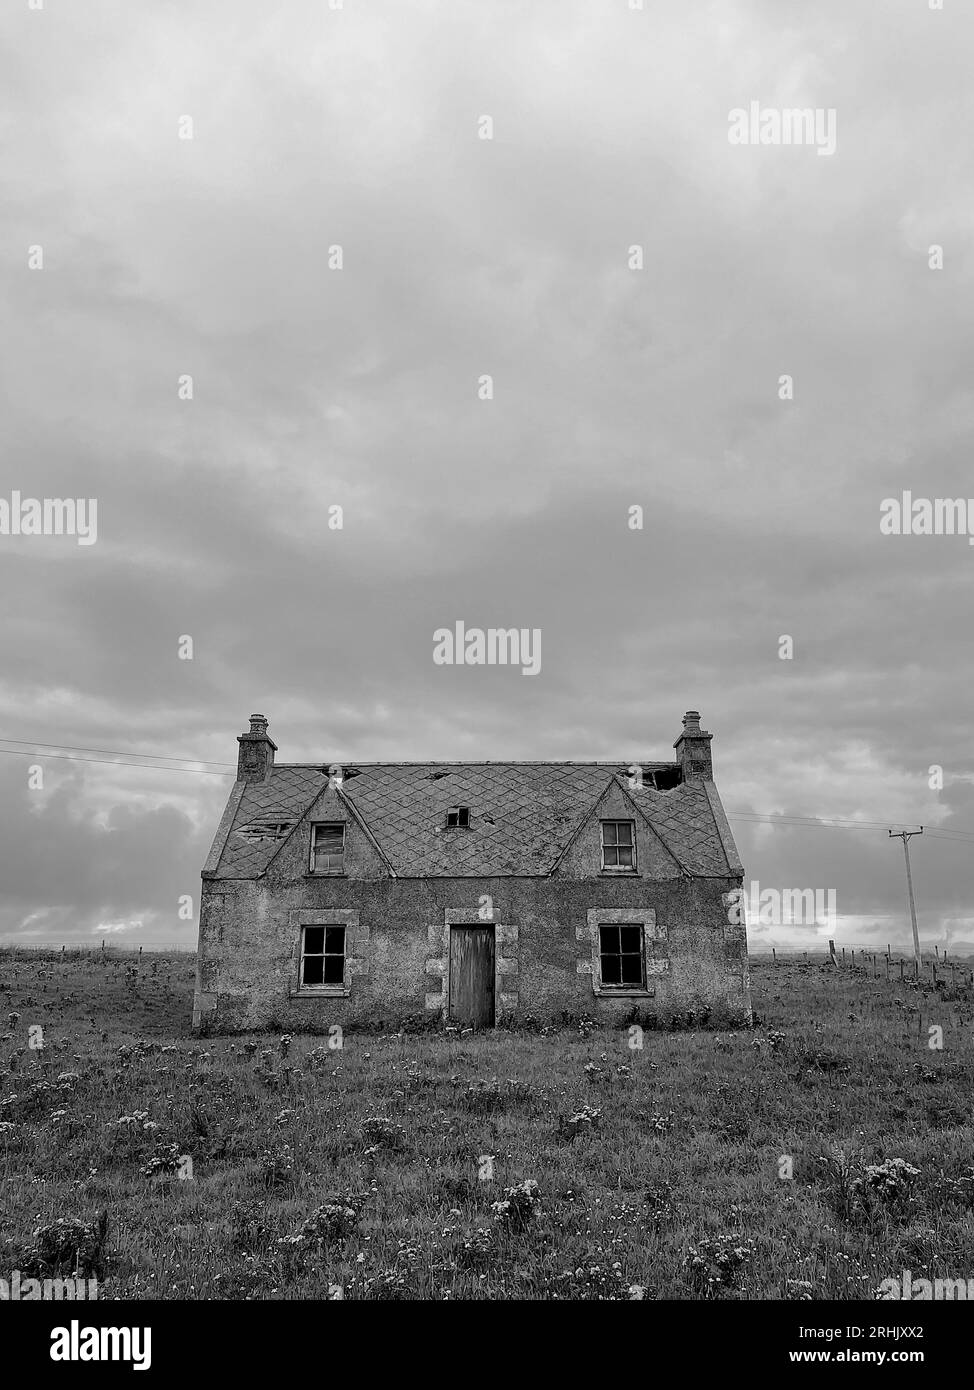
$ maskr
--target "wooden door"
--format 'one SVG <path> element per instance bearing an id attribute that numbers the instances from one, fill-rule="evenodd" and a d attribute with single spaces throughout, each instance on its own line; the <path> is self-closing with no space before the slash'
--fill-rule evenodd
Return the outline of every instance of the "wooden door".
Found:
<path id="1" fill-rule="evenodd" d="M 449 995 L 449 1014 L 451 1020 L 464 1026 L 477 1028 L 492 1027 L 494 1022 L 495 946 L 493 926 L 453 926 L 450 930 Z"/>

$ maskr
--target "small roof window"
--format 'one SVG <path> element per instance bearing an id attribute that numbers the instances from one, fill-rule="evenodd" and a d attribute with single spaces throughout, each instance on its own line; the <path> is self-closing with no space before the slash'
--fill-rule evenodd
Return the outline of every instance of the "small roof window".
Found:
<path id="1" fill-rule="evenodd" d="M 449 809 L 447 813 L 446 822 L 446 828 L 469 828 L 469 808 L 465 806 L 457 806 Z"/>

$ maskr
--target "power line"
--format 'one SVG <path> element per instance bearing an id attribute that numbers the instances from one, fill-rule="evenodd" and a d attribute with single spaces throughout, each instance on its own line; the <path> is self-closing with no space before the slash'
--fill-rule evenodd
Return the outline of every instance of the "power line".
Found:
<path id="1" fill-rule="evenodd" d="M 888 829 L 890 821 L 872 822 L 834 818 L 793 817 L 784 815 L 749 812 L 736 812 L 727 810 L 727 819 L 799 828 L 828 828 L 844 830 L 857 829 Z M 974 843 L 974 835 L 945 830 L 932 830 L 927 826 L 925 834 L 962 843 Z"/>
<path id="2" fill-rule="evenodd" d="M 785 813 L 765 813 L 737 811 L 727 811 L 728 815 L 740 819 L 748 818 L 793 823 L 803 823 L 841 828 L 888 828 L 890 823 L 888 820 L 880 822 L 865 821 L 851 818 L 800 816 L 792 816 Z"/>
<path id="3" fill-rule="evenodd" d="M 80 752 L 111 755 L 152 758 L 161 761 L 178 762 L 182 763 L 197 762 L 213 767 L 228 768 L 233 767 L 231 763 L 187 757 L 174 757 L 170 755 L 142 754 L 132 751 L 108 750 L 97 748 L 78 747 L 59 744 L 55 745 L 36 741 L 17 740 L 0 736 L 0 742 L 28 748 L 56 748 L 74 752 Z"/>
<path id="4" fill-rule="evenodd" d="M 114 766 L 125 766 L 157 771 L 180 772 L 201 775 L 215 775 L 224 777 L 233 776 L 231 772 L 221 772 L 208 768 L 195 769 L 190 767 L 162 766 L 144 762 L 140 763 L 128 762 L 123 759 L 77 757 L 69 753 L 60 754 L 54 753 L 33 753 L 16 749 L 0 749 L 0 754 L 19 756 L 76 761 L 80 763 L 100 764 Z"/>

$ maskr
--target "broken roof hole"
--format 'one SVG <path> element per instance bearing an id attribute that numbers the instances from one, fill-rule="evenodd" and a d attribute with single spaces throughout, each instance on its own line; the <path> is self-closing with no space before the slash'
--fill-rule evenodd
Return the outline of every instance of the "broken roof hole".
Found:
<path id="1" fill-rule="evenodd" d="M 680 766 L 675 767 L 657 768 L 652 775 L 656 790 L 661 791 L 671 790 L 682 783 L 682 771 Z"/>
<path id="2" fill-rule="evenodd" d="M 269 820 L 251 823 L 238 829 L 237 834 L 246 840 L 258 841 L 268 839 L 277 840 L 285 838 L 296 823 L 294 820 L 284 821 Z"/>

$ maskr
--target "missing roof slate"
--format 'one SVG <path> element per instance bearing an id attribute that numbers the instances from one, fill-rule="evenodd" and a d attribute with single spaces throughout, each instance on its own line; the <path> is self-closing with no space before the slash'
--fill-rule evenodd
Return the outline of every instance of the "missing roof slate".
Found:
<path id="1" fill-rule="evenodd" d="M 296 820 L 265 820 L 252 822 L 247 825 L 238 828 L 235 833 L 245 840 L 259 842 L 267 840 L 280 840 L 286 838 L 295 824 Z"/>

